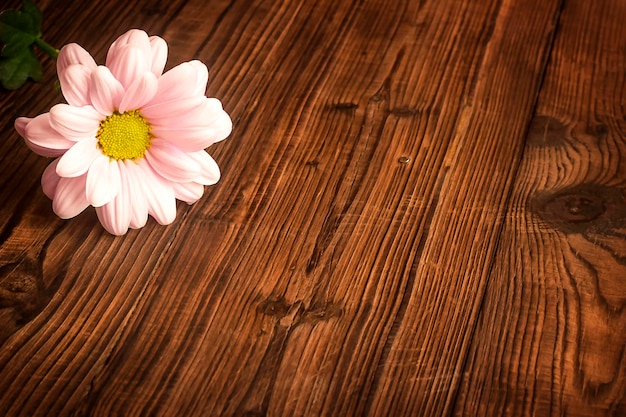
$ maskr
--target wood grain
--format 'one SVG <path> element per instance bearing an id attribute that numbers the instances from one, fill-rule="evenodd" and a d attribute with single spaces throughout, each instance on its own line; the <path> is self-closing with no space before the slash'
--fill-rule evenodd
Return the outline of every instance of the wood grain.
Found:
<path id="1" fill-rule="evenodd" d="M 69 221 L 56 219 L 38 183 L 47 161 L 29 152 L 12 128 L 15 115 L 38 115 L 63 98 L 54 89 L 54 62 L 45 61 L 46 80 L 17 92 L 0 94 L 0 156 L 0 416 L 304 416 L 591 415 L 624 413 L 624 290 L 626 218 L 624 204 L 624 48 L 619 44 L 624 6 L 607 0 L 586 4 L 557 0 L 290 1 L 196 0 L 109 2 L 41 1 L 47 19 L 44 34 L 55 45 L 78 41 L 102 63 L 110 42 L 130 27 L 140 27 L 169 41 L 169 68 L 185 60 L 200 59 L 210 67 L 209 96 L 219 97 L 235 122 L 232 137 L 208 149 L 222 167 L 222 179 L 194 206 L 179 204 L 177 222 L 165 228 L 150 220 L 146 227 L 117 238 L 104 233 L 91 209 Z"/>
<path id="2" fill-rule="evenodd" d="M 506 207 L 509 187 L 516 172 L 524 141 L 524 126 L 533 109 L 535 95 L 548 54 L 560 6 L 559 2 L 524 3 L 502 2 L 499 7 L 492 35 L 478 74 L 476 90 L 471 102 L 464 110 L 451 150 L 447 156 L 448 169 L 433 216 L 422 256 L 415 265 L 415 283 L 406 296 L 406 311 L 397 318 L 395 333 L 380 377 L 379 388 L 374 394 L 372 414 L 409 415 L 447 415 L 453 405 L 465 358 L 466 351 L 481 304 L 487 276 L 497 245 L 502 216 Z"/>
<path id="3" fill-rule="evenodd" d="M 578 416 L 626 416 L 626 308 L 626 168 L 623 157 L 626 153 L 624 110 L 624 72 L 626 52 L 621 41 L 626 35 L 623 23 L 626 7 L 622 2 L 566 2 L 561 15 L 558 34 L 534 117 L 529 129 L 527 142 L 499 246 L 498 255 L 490 275 L 488 291 L 466 369 L 455 415 Z"/>

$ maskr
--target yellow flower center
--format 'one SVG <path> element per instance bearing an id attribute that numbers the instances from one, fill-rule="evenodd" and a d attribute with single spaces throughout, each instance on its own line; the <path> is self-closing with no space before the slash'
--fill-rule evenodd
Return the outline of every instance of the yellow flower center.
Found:
<path id="1" fill-rule="evenodd" d="M 138 110 L 134 110 L 121 113 L 115 112 L 100 122 L 100 127 L 96 137 L 98 140 L 100 148 L 103 153 L 111 158 L 119 160 L 128 159 L 141 159 L 150 145 L 151 134 L 150 133 L 150 126 Z"/>

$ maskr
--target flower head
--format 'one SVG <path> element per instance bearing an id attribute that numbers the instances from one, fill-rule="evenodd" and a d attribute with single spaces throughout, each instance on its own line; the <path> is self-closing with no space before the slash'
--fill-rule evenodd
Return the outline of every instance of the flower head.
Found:
<path id="1" fill-rule="evenodd" d="M 62 92 L 68 104 L 56 104 L 48 112 L 33 118 L 19 117 L 14 124 L 29 148 L 40 155 L 57 158 L 43 172 L 42 185 L 44 193 L 53 200 L 53 210 L 60 218 L 73 218 L 90 205 L 94 207 L 101 223 L 111 234 L 122 235 L 130 228 L 143 228 L 150 214 L 161 224 L 170 224 L 176 217 L 176 199 L 192 204 L 202 196 L 205 185 L 212 185 L 219 180 L 220 170 L 205 148 L 227 137 L 232 129 L 231 120 L 218 99 L 205 97 L 208 74 L 207 66 L 198 61 L 185 62 L 163 73 L 167 56 L 167 43 L 161 38 L 133 29 L 118 38 L 108 50 L 105 66 L 98 66 L 90 54 L 77 44 L 69 44 L 62 48 L 57 61 L 57 70 Z"/>

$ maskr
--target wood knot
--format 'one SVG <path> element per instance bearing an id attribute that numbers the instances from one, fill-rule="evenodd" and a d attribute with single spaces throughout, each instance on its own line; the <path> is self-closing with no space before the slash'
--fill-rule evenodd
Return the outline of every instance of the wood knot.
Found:
<path id="1" fill-rule="evenodd" d="M 590 125 L 587 127 L 586 132 L 591 135 L 596 137 L 599 138 L 605 137 L 609 132 L 609 128 L 604 124 L 600 123 L 601 124 Z"/>
<path id="2" fill-rule="evenodd" d="M 336 103 L 331 107 L 335 110 L 345 112 L 350 112 L 358 108 L 358 104 L 350 102 L 338 102 L 340 103 Z"/>
<path id="3" fill-rule="evenodd" d="M 413 107 L 403 106 L 402 107 L 398 107 L 391 109 L 390 113 L 399 118 L 408 118 L 417 116 L 420 113 L 418 109 Z"/>
<path id="4" fill-rule="evenodd" d="M 305 166 L 313 167 L 317 167 L 319 165 L 319 161 L 317 159 L 313 159 L 305 162 Z"/>
<path id="5" fill-rule="evenodd" d="M 339 317 L 343 314 L 343 310 L 340 305 L 332 302 L 327 302 L 322 304 L 314 304 L 304 311 L 303 314 L 302 321 L 305 323 L 315 323 L 323 321 L 327 321 L 332 318 Z"/>
<path id="6" fill-rule="evenodd" d="M 43 283 L 41 267 L 37 262 L 28 258 L 25 258 L 17 262 L 4 265 L 0 268 L 0 313 L 0 345 L 14 332 L 36 317 L 50 301 L 52 294 L 48 292 Z"/>
<path id="7" fill-rule="evenodd" d="M 258 311 L 266 315 L 279 318 L 285 317 L 288 313 L 292 306 L 282 296 L 280 297 L 271 297 L 264 300 L 259 303 L 258 307 Z"/>
<path id="8" fill-rule="evenodd" d="M 621 189 L 594 184 L 582 184 L 553 193 L 540 193 L 533 201 L 534 211 L 545 221 L 554 227 L 567 233 L 583 233 L 592 230 L 598 234 L 608 229 L 617 227 L 626 220 L 626 203 Z"/>
<path id="9" fill-rule="evenodd" d="M 539 147 L 549 147 L 562 146 L 566 141 L 567 134 L 565 125 L 556 119 L 549 116 L 537 116 L 532 119 L 529 129 L 527 139 L 528 144 Z"/>
<path id="10" fill-rule="evenodd" d="M 277 321 L 280 325 L 289 325 L 286 327 L 295 327 L 303 323 L 313 324 L 314 325 L 320 322 L 324 322 L 343 315 L 343 310 L 340 304 L 327 300 L 314 303 L 307 308 L 300 300 L 290 303 L 282 297 L 271 296 L 258 304 L 257 310 L 261 313 L 271 317 Z"/>

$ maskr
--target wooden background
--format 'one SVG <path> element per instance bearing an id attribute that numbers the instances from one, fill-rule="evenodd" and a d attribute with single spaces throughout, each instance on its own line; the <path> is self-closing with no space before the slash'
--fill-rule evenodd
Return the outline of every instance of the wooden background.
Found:
<path id="1" fill-rule="evenodd" d="M 219 97 L 235 122 L 231 138 L 208 149 L 222 168 L 222 179 L 194 205 L 179 204 L 177 221 L 166 228 L 153 222 L 120 238 L 105 233 L 91 208 L 69 222 L 57 219 L 40 187 L 40 175 L 49 161 L 30 152 L 12 127 L 16 116 L 36 116 L 63 99 L 54 88 L 54 63 L 45 59 L 45 81 L 0 96 L 0 416 L 626 416 L 626 2 L 621 0 L 327 0 L 305 1 L 217 0 L 59 1 L 43 0 L 45 38 L 52 44 L 80 43 L 102 63 L 110 42 L 133 26 L 164 37 L 170 45 L 168 68 L 195 57 L 210 66 L 209 96 Z"/>

